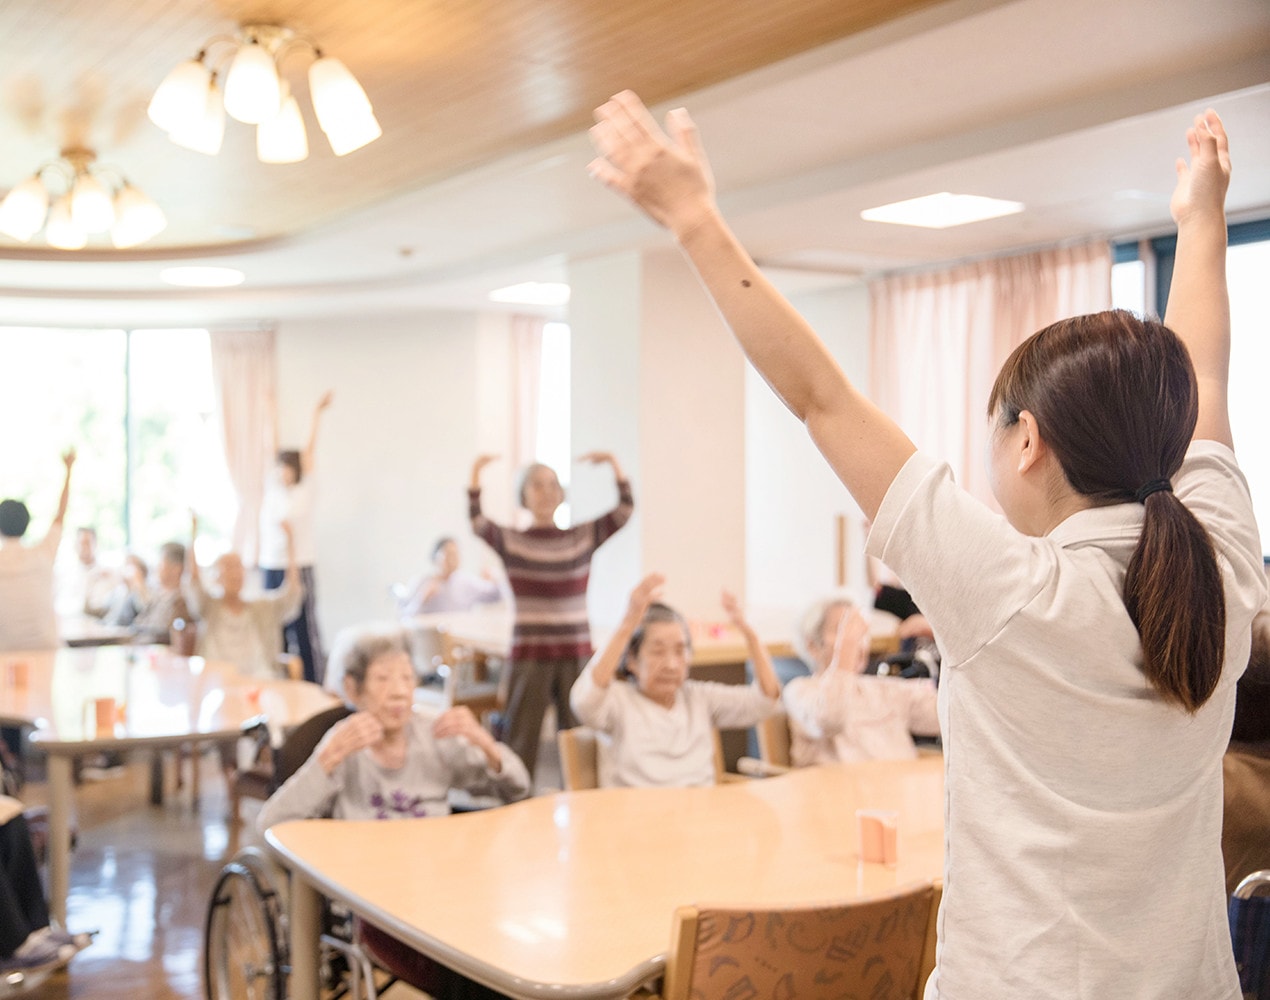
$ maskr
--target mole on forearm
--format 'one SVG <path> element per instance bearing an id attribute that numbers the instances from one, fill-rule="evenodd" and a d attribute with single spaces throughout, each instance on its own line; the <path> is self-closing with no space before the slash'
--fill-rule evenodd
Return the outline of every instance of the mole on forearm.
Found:
<path id="1" fill-rule="evenodd" d="M 751 281 L 748 279 L 742 279 L 741 283 L 742 287 L 746 288 L 751 287 Z"/>

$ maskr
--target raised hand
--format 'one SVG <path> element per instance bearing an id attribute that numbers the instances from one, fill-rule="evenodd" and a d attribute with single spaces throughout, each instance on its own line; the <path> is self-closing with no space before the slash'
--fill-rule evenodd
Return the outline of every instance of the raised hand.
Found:
<path id="1" fill-rule="evenodd" d="M 743 632 L 749 628 L 739 601 L 733 593 L 725 589 L 722 592 L 721 602 L 723 609 L 728 618 L 737 629 Z"/>
<path id="2" fill-rule="evenodd" d="M 373 714 L 359 710 L 334 725 L 323 742 L 320 757 L 320 762 L 328 773 L 341 762 L 352 754 L 376 744 L 383 739 L 383 726 Z"/>
<path id="3" fill-rule="evenodd" d="M 1225 195 L 1228 187 L 1231 169 L 1228 138 L 1220 117 L 1211 109 L 1197 116 L 1186 134 L 1190 161 L 1180 158 L 1176 161 L 1177 183 L 1170 202 L 1171 214 L 1179 226 L 1193 214 L 1199 212 L 1223 212 Z"/>
<path id="4" fill-rule="evenodd" d="M 652 573 L 645 577 L 634 589 L 631 593 L 628 604 L 627 619 L 637 623 L 643 619 L 651 604 L 660 599 L 662 588 L 665 583 L 665 576 L 659 573 Z"/>
<path id="5" fill-rule="evenodd" d="M 333 402 L 333 390 L 328 390 L 318 401 L 315 408 L 318 412 L 327 409 Z"/>
<path id="6" fill-rule="evenodd" d="M 482 725 L 468 706 L 455 706 L 442 713 L 433 725 L 433 735 L 437 740 L 452 737 L 462 739 L 484 752 L 491 766 L 498 768 L 500 761 L 497 744 L 493 737 Z"/>
<path id="7" fill-rule="evenodd" d="M 68 473 L 69 473 L 75 462 L 77 457 L 77 452 L 74 447 L 70 447 L 66 451 L 62 453 L 61 459 Z"/>
<path id="8" fill-rule="evenodd" d="M 867 661 L 869 649 L 869 624 L 857 608 L 851 608 L 841 619 L 836 638 L 831 668 L 860 673 Z"/>
<path id="9" fill-rule="evenodd" d="M 479 488 L 481 473 L 486 466 L 497 460 L 500 456 L 496 454 L 482 454 L 477 457 L 473 464 L 471 474 L 471 485 L 473 489 Z"/>
<path id="10" fill-rule="evenodd" d="M 607 186 L 627 197 L 653 220 L 669 229 L 677 238 L 684 235 L 715 210 L 713 176 L 698 137 L 696 127 L 684 109 L 674 109 L 666 117 L 666 132 L 660 128 L 639 98 L 632 91 L 622 91 L 595 111 L 597 123 L 589 132 L 599 155 L 589 166 L 590 173 Z"/>

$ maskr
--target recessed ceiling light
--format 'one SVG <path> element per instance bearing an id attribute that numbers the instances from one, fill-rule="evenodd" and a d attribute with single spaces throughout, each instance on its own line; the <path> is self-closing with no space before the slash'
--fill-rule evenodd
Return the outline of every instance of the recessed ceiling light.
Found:
<path id="1" fill-rule="evenodd" d="M 489 299 L 496 302 L 531 305 L 564 305 L 570 300 L 570 285 L 563 283 L 530 281 L 500 288 L 489 293 Z"/>
<path id="2" fill-rule="evenodd" d="M 174 286 L 204 288 L 229 287 L 241 284 L 245 279 L 245 274 L 238 270 L 225 267 L 199 266 L 169 267 L 161 271 L 160 276 L 163 281 Z"/>
<path id="3" fill-rule="evenodd" d="M 980 196 L 955 194 L 944 192 L 894 203 L 862 211 L 861 216 L 864 220 L 936 229 L 941 229 L 1022 212 L 1025 206 L 1021 203 Z"/>

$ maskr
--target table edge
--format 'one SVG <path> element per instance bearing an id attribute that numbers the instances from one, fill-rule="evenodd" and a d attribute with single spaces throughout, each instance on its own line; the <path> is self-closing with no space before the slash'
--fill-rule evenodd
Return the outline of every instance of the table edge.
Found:
<path id="1" fill-rule="evenodd" d="M 337 887 L 323 875 L 298 859 L 279 842 L 270 827 L 263 837 L 270 854 L 291 873 L 291 877 L 300 877 L 313 888 L 346 905 L 356 914 L 459 973 L 484 985 L 521 1000 L 541 1000 L 548 997 L 570 1000 L 625 1000 L 637 989 L 664 973 L 667 955 L 663 952 L 641 962 L 626 972 L 609 980 L 593 983 L 555 984 L 523 979 L 458 950 L 381 911 L 344 887 Z"/>

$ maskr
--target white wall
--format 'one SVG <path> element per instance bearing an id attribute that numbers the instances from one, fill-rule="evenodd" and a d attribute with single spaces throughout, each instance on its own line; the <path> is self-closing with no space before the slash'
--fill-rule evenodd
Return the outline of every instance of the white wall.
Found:
<path id="1" fill-rule="evenodd" d="M 747 365 L 745 406 L 747 603 L 756 626 L 768 638 L 788 638 L 803 607 L 836 587 L 835 519 L 845 514 L 848 524 L 846 560 L 847 586 L 860 600 L 866 596 L 861 512 L 812 443 L 802 423 L 789 412 L 755 371 Z M 851 380 L 867 388 L 869 375 L 867 288 L 858 285 L 794 297 L 792 301 L 825 341 Z"/>
<path id="2" fill-rule="evenodd" d="M 465 490 L 473 457 L 480 451 L 507 452 L 509 443 L 507 412 L 498 408 L 509 398 L 506 319 L 457 313 L 426 313 L 402 319 L 288 321 L 279 328 L 277 348 L 281 445 L 303 445 L 313 404 L 327 388 L 335 390 L 335 401 L 323 420 L 316 459 L 320 486 L 316 515 L 319 618 L 327 645 L 341 627 L 392 615 L 388 586 L 427 569 L 432 541 L 440 534 L 455 534 L 470 569 L 497 563 L 468 527 Z M 506 505 L 507 488 L 490 469 L 491 504 Z"/>

